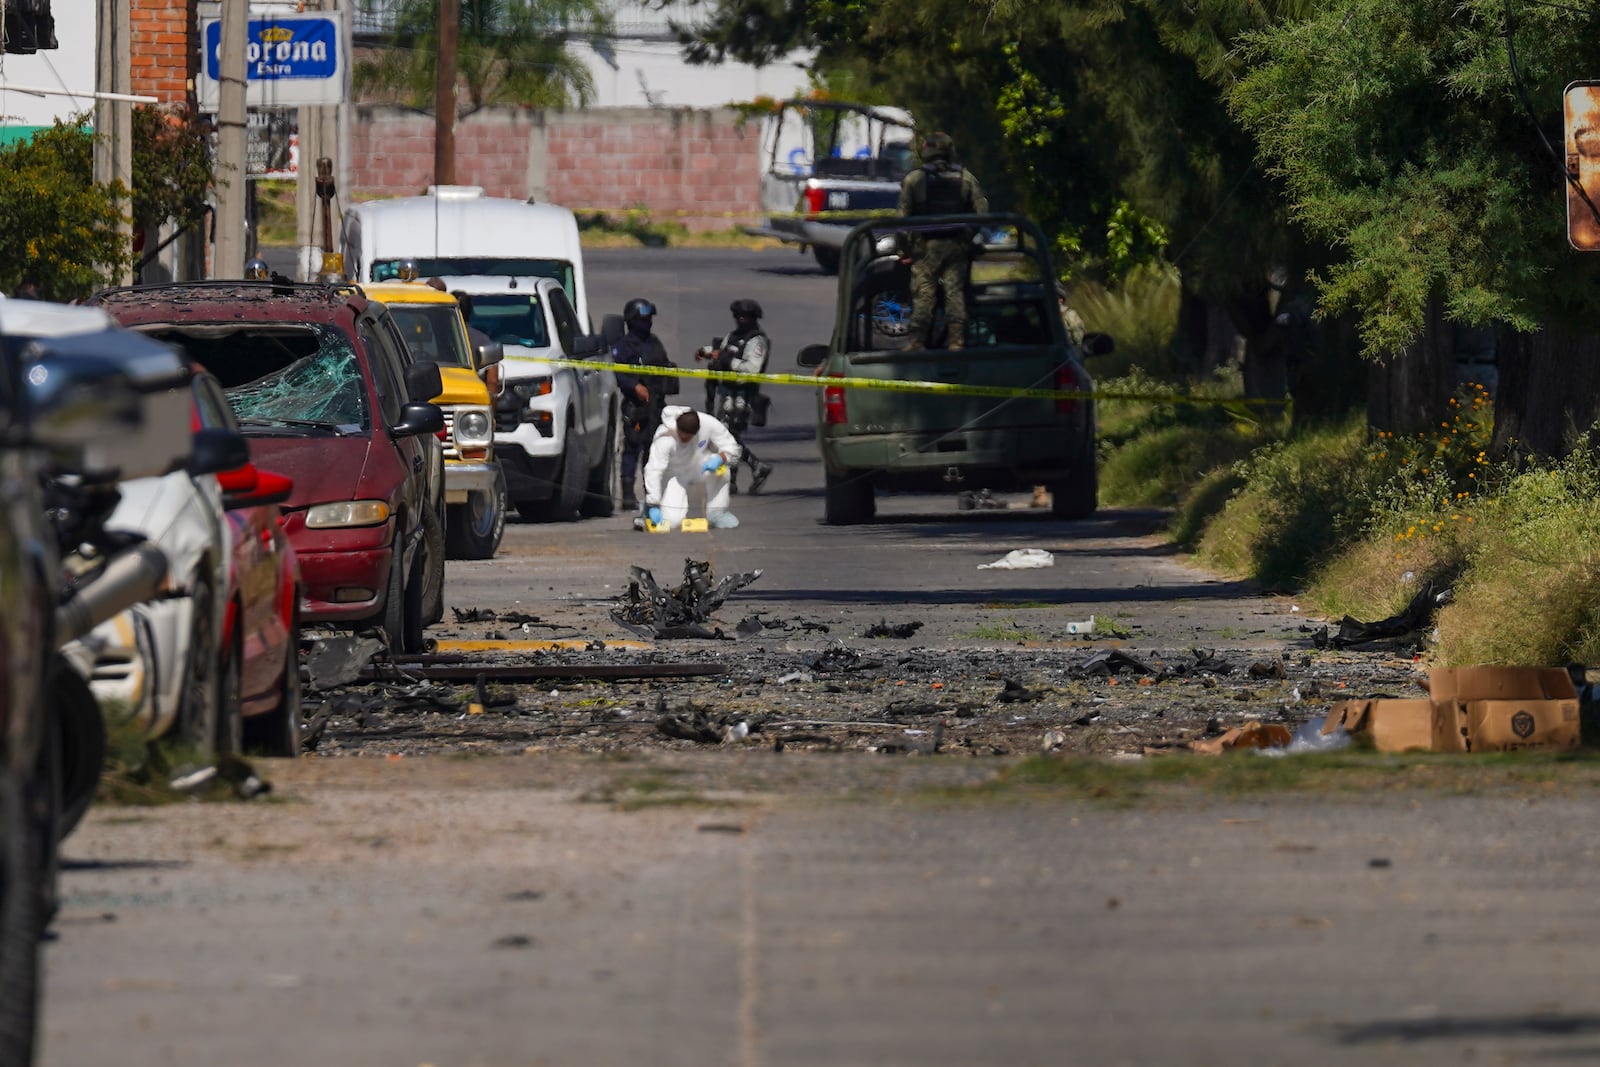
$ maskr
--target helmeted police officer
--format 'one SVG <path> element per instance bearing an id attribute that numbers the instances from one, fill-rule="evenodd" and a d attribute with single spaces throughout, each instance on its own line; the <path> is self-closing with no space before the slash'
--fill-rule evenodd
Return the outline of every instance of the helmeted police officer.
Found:
<path id="1" fill-rule="evenodd" d="M 943 291 L 948 349 L 964 348 L 966 321 L 965 290 L 971 233 L 963 226 L 952 229 L 914 233 L 909 243 L 911 257 L 912 309 L 909 330 L 912 344 L 926 346 L 930 340 L 937 292 Z M 924 216 L 987 213 L 989 203 L 973 173 L 954 161 L 953 140 L 944 132 L 933 132 L 923 139 L 921 153 L 924 164 L 908 173 L 902 183 L 898 210 L 905 216 Z"/>
<path id="2" fill-rule="evenodd" d="M 623 448 L 621 474 L 624 510 L 636 509 L 635 479 L 641 453 L 648 449 L 659 423 L 666 395 L 676 393 L 679 387 L 675 378 L 648 374 L 619 372 L 616 376 L 621 396 L 621 412 L 623 420 Z M 664 346 L 652 331 L 656 307 L 648 300 L 636 298 L 625 303 L 623 316 L 626 332 L 611 348 L 611 358 L 614 363 L 661 367 L 672 367 Z"/>
<path id="3" fill-rule="evenodd" d="M 750 493 L 758 493 L 772 471 L 772 464 L 759 461 L 744 438 L 749 425 L 764 425 L 768 400 L 760 392 L 759 383 L 712 380 L 710 413 L 725 425 L 740 443 L 741 451 L 730 477 L 730 492 L 737 493 L 737 473 L 739 463 L 748 466 L 752 474 Z M 712 370 L 749 374 L 765 373 L 771 342 L 758 323 L 764 311 L 753 299 L 742 298 L 733 301 L 729 307 L 736 326 L 718 348 L 703 350 Z"/>

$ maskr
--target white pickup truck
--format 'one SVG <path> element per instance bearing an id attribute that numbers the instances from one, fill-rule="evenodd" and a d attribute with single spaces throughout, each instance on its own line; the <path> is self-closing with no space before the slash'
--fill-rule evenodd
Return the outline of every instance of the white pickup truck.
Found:
<path id="1" fill-rule="evenodd" d="M 476 186 L 432 186 L 423 196 L 359 203 L 346 210 L 341 230 L 346 269 L 358 283 L 398 278 L 403 261 L 412 261 L 420 279 L 441 278 L 450 291 L 473 295 L 472 325 L 503 344 L 505 389 L 496 404 L 495 454 L 507 478 L 508 498 L 524 518 L 567 520 L 612 514 L 620 499 L 620 397 L 613 373 L 552 365 L 550 359 L 603 357 L 604 344 L 591 334 L 582 251 L 575 217 L 566 207 L 487 196 Z"/>
<path id="2" fill-rule="evenodd" d="M 620 496 L 621 417 L 620 394 L 612 371 L 565 366 L 549 360 L 605 359 L 603 340 L 582 330 L 577 314 L 560 283 L 548 277 L 444 276 L 449 291 L 470 296 L 470 325 L 502 345 L 504 356 L 501 366 L 506 387 L 495 402 L 495 455 L 506 477 L 508 498 L 524 518 L 564 520 L 613 514 Z"/>
<path id="3" fill-rule="evenodd" d="M 870 212 L 894 213 L 898 207 L 900 181 L 918 162 L 912 146 L 912 117 L 901 109 L 822 100 L 798 99 L 783 102 L 764 124 L 761 143 L 769 164 L 761 180 L 761 204 L 768 217 L 762 225 L 745 227 L 746 232 L 808 247 L 825 273 L 837 273 L 844 236 Z"/>

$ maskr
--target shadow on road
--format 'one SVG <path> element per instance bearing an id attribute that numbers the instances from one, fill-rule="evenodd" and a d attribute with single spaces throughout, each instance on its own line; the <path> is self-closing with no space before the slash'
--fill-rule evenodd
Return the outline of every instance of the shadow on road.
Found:
<path id="1" fill-rule="evenodd" d="M 1541 1014 L 1471 1018 L 1447 1016 L 1427 1019 L 1378 1020 L 1360 1024 L 1349 1024 L 1335 1028 L 1336 1039 L 1340 1044 L 1349 1045 L 1396 1041 L 1416 1042 L 1426 1040 L 1528 1036 L 1565 1036 L 1600 1032 L 1600 1014 Z"/>

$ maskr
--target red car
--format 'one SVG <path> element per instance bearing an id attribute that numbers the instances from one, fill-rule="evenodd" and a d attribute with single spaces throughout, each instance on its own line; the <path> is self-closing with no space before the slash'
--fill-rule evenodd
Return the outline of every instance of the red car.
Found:
<path id="1" fill-rule="evenodd" d="M 222 680 L 223 722 L 241 724 L 243 746 L 266 755 L 297 756 L 300 728 L 299 625 L 300 572 L 297 557 L 285 531 L 280 505 L 291 499 L 293 479 L 258 468 L 253 464 L 217 474 L 231 542 L 222 641 Z M 208 374 L 195 379 L 196 427 L 237 429 L 237 422 L 218 382 Z"/>

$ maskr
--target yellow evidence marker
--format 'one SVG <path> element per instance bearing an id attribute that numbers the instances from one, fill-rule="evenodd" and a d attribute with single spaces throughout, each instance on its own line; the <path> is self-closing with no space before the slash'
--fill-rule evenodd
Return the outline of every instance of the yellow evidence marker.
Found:
<path id="1" fill-rule="evenodd" d="M 704 518 L 685 518 L 682 522 L 680 527 L 683 533 L 704 533 L 708 532 L 709 528 L 708 520 Z"/>

